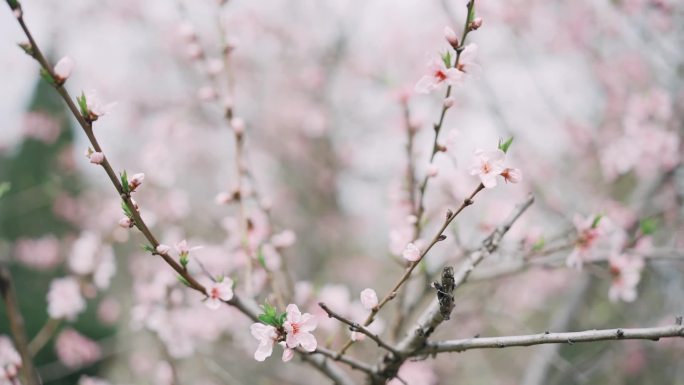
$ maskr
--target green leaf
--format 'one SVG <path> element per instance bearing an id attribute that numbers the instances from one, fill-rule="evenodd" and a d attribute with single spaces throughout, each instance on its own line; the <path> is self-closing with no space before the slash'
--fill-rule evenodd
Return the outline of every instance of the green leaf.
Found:
<path id="1" fill-rule="evenodd" d="M 505 153 L 507 153 L 508 150 L 512 143 L 514 138 L 512 137 L 509 138 L 509 139 L 504 142 L 502 142 L 502 140 L 499 141 L 498 148 Z"/>
<path id="2" fill-rule="evenodd" d="M 121 203 L 121 207 L 124 213 L 127 217 L 132 218 L 133 216 L 133 215 L 129 207 L 128 206 L 125 201 L 122 201 Z"/>
<path id="3" fill-rule="evenodd" d="M 184 269 L 185 268 L 186 268 L 189 262 L 189 258 L 187 254 L 183 254 L 181 255 L 180 256 L 180 263 Z"/>
<path id="4" fill-rule="evenodd" d="M 543 238 L 541 238 L 535 242 L 532 247 L 532 250 L 536 252 L 542 250 L 545 245 L 545 239 Z"/>
<path id="5" fill-rule="evenodd" d="M 121 180 L 122 188 L 125 193 L 130 193 L 130 187 L 128 179 L 126 170 L 124 170 L 120 175 Z"/>
<path id="6" fill-rule="evenodd" d="M 52 85 L 56 85 L 55 79 L 52 76 L 48 71 L 43 68 L 41 68 L 40 73 L 41 77 L 47 82 Z"/>
<path id="7" fill-rule="evenodd" d="M 451 52 L 447 50 L 445 54 L 442 55 L 442 59 L 447 69 L 451 67 L 452 56 L 451 58 Z"/>
<path id="8" fill-rule="evenodd" d="M 258 261 L 261 266 L 265 269 L 266 269 L 266 264 L 264 255 L 261 248 L 259 248 L 257 256 Z"/>
<path id="9" fill-rule="evenodd" d="M 85 94 L 82 92 L 81 96 L 77 97 L 77 101 L 80 108 L 80 111 L 83 117 L 86 118 L 90 115 L 89 111 Z"/>
<path id="10" fill-rule="evenodd" d="M 596 215 L 592 223 L 591 228 L 596 228 L 599 224 L 604 215 L 601 214 L 597 214 L 599 215 Z"/>
<path id="11" fill-rule="evenodd" d="M 657 229 L 658 225 L 658 221 L 657 219 L 652 217 L 653 218 L 647 218 L 640 221 L 639 227 L 641 231 L 644 235 L 650 235 L 654 233 Z"/>
<path id="12" fill-rule="evenodd" d="M 154 254 L 155 250 L 152 246 L 144 244 L 140 246 L 143 250 Z"/>
<path id="13" fill-rule="evenodd" d="M 6 181 L 0 183 L 0 198 L 2 198 L 5 194 L 11 190 L 11 182 Z"/>
<path id="14" fill-rule="evenodd" d="M 177 277 L 178 281 L 185 285 L 185 286 L 190 287 L 191 287 L 189 282 L 182 276 L 181 275 L 177 275 Z"/>
<path id="15" fill-rule="evenodd" d="M 469 24 L 474 20 L 475 16 L 475 12 L 473 0 L 469 0 L 471 1 L 468 4 L 468 11 L 467 24 Z"/>
<path id="16" fill-rule="evenodd" d="M 26 43 L 18 43 L 18 46 L 28 55 L 32 57 L 34 56 L 33 50 L 31 45 L 32 44 L 24 42 Z"/>

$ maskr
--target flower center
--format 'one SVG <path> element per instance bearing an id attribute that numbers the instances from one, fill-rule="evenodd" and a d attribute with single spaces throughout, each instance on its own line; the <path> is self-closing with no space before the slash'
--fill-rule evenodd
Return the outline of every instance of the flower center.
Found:
<path id="1" fill-rule="evenodd" d="M 434 77 L 438 79 L 439 81 L 443 81 L 446 80 L 447 77 L 443 70 L 439 70 L 435 72 Z"/>
<path id="2" fill-rule="evenodd" d="M 218 288 L 212 288 L 210 291 L 210 297 L 215 299 L 219 297 L 219 292 Z"/>

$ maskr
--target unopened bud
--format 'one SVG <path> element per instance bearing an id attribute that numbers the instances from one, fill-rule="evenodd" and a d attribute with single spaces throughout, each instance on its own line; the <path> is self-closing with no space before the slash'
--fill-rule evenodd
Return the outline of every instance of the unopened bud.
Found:
<path id="1" fill-rule="evenodd" d="M 240 134 L 244 133 L 245 125 L 244 120 L 240 118 L 235 118 L 231 119 L 230 124 L 233 129 L 237 135 L 242 135 Z"/>
<path id="2" fill-rule="evenodd" d="M 469 26 L 470 30 L 475 30 L 479 29 L 482 25 L 483 23 L 483 19 L 479 17 L 477 17 L 471 22 Z"/>
<path id="3" fill-rule="evenodd" d="M 452 108 L 455 103 L 455 99 L 452 97 L 448 97 L 443 100 L 443 104 L 444 108 Z"/>
<path id="4" fill-rule="evenodd" d="M 103 163 L 104 159 L 104 154 L 100 152 L 93 152 L 89 155 L 90 163 L 99 165 Z"/>
<path id="5" fill-rule="evenodd" d="M 58 61 L 54 68 L 54 73 L 56 77 L 57 84 L 63 84 L 70 75 L 75 65 L 74 61 L 70 57 L 66 56 Z"/>
<path id="6" fill-rule="evenodd" d="M 456 50 L 459 46 L 459 41 L 457 36 L 454 30 L 447 26 L 444 29 L 444 36 L 448 43 Z"/>
<path id="7" fill-rule="evenodd" d="M 124 217 L 119 220 L 119 226 L 120 226 L 127 229 L 133 227 L 133 221 L 128 217 Z"/>

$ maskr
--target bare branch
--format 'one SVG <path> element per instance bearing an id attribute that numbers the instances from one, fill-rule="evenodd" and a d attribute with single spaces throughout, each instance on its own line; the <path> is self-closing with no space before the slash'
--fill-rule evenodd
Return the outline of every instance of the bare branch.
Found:
<path id="1" fill-rule="evenodd" d="M 677 324 L 668 326 L 648 328 L 618 329 L 592 330 L 577 332 L 551 333 L 547 332 L 538 334 L 514 336 L 461 339 L 428 343 L 426 347 L 413 353 L 415 355 L 432 354 L 446 352 L 460 352 L 473 349 L 501 348 L 508 347 L 558 343 L 565 344 L 572 344 L 582 342 L 643 339 L 657 341 L 661 338 L 678 337 L 684 337 L 684 327 L 681 323 L 680 317 Z"/>

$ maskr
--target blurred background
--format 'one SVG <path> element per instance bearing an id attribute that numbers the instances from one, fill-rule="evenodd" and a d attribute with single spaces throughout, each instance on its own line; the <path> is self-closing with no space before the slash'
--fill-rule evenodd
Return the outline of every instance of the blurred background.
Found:
<path id="1" fill-rule="evenodd" d="M 407 205 L 407 127 L 417 130 L 413 147 L 416 179 L 425 177 L 444 89 L 425 95 L 412 93 L 415 83 L 427 72 L 426 61 L 450 48 L 442 36 L 445 25 L 461 33 L 466 11 L 466 0 L 420 1 L 158 1 L 27 0 L 22 3 L 27 24 L 52 64 L 67 54 L 77 65 L 65 86 L 73 96 L 93 90 L 114 107 L 95 123 L 95 132 L 116 172 L 145 173 L 145 183 L 136 195 L 143 216 L 163 243 L 173 245 L 182 240 L 204 247 L 191 253 L 211 271 L 235 278 L 236 292 L 253 295 L 260 304 L 269 299 L 271 271 L 290 270 L 281 281 L 293 302 L 315 314 L 319 299 L 357 319 L 364 319 L 358 292 L 369 286 L 383 296 L 402 271 L 401 250 L 411 239 Z M 456 207 L 480 182 L 468 173 L 475 149 L 494 149 L 501 138 L 515 137 L 506 161 L 523 171 L 524 181 L 484 191 L 450 229 L 448 239 L 432 250 L 401 302 L 424 308 L 421 292 L 445 264 L 457 266 L 531 191 L 537 200 L 457 295 L 453 319 L 441 326 L 434 338 L 454 338 L 668 324 L 684 312 L 684 173 L 681 136 L 684 132 L 684 4 L 675 0 L 481 1 L 475 3 L 484 25 L 467 38 L 478 45 L 479 70 L 454 89 L 455 106 L 449 110 L 439 138 L 448 151 L 435 157 L 438 174 L 427 188 L 424 238 L 429 239 L 441 224 L 445 210 Z M 257 343 L 248 333 L 249 320 L 232 309 L 207 310 L 198 295 L 183 289 L 167 266 L 143 251 L 140 233 L 119 227 L 120 203 L 102 170 L 86 158 L 87 140 L 52 88 L 40 79 L 38 65 L 15 45 L 25 39 L 8 6 L 0 10 L 0 262 L 11 270 L 39 372 L 45 384 L 118 384 L 319 384 L 327 381 L 307 366 L 280 362 L 279 353 L 262 364 L 251 359 Z M 407 363 L 400 373 L 409 384 L 684 384 L 684 342 L 674 341 L 602 343 L 474 351 Z M 593 250 L 582 270 L 567 268 L 566 259 L 578 243 L 577 217 L 591 219 L 600 214 L 611 227 L 607 247 Z M 46 299 L 54 279 L 75 278 L 87 305 L 73 320 L 50 319 Z M 627 251 L 644 259 L 634 301 L 609 296 L 615 278 L 608 257 Z M 239 218 L 249 218 L 250 240 L 268 249 L 265 262 L 243 280 L 245 266 L 251 263 L 239 244 Z M 227 105 L 246 123 L 243 160 L 250 174 L 240 179 L 236 171 L 236 142 L 224 116 Z M 348 337 L 348 329 L 322 319 L 316 334 L 319 344 L 338 349 Z M 403 335 L 394 329 L 398 307 L 390 303 L 375 326 L 390 340 Z M 379 352 L 373 343 L 360 342 L 349 353 L 374 364 Z M 247 198 L 243 206 L 227 199 L 238 186 Z M 9 334 L 4 305 L 0 307 L 0 334 Z"/>

